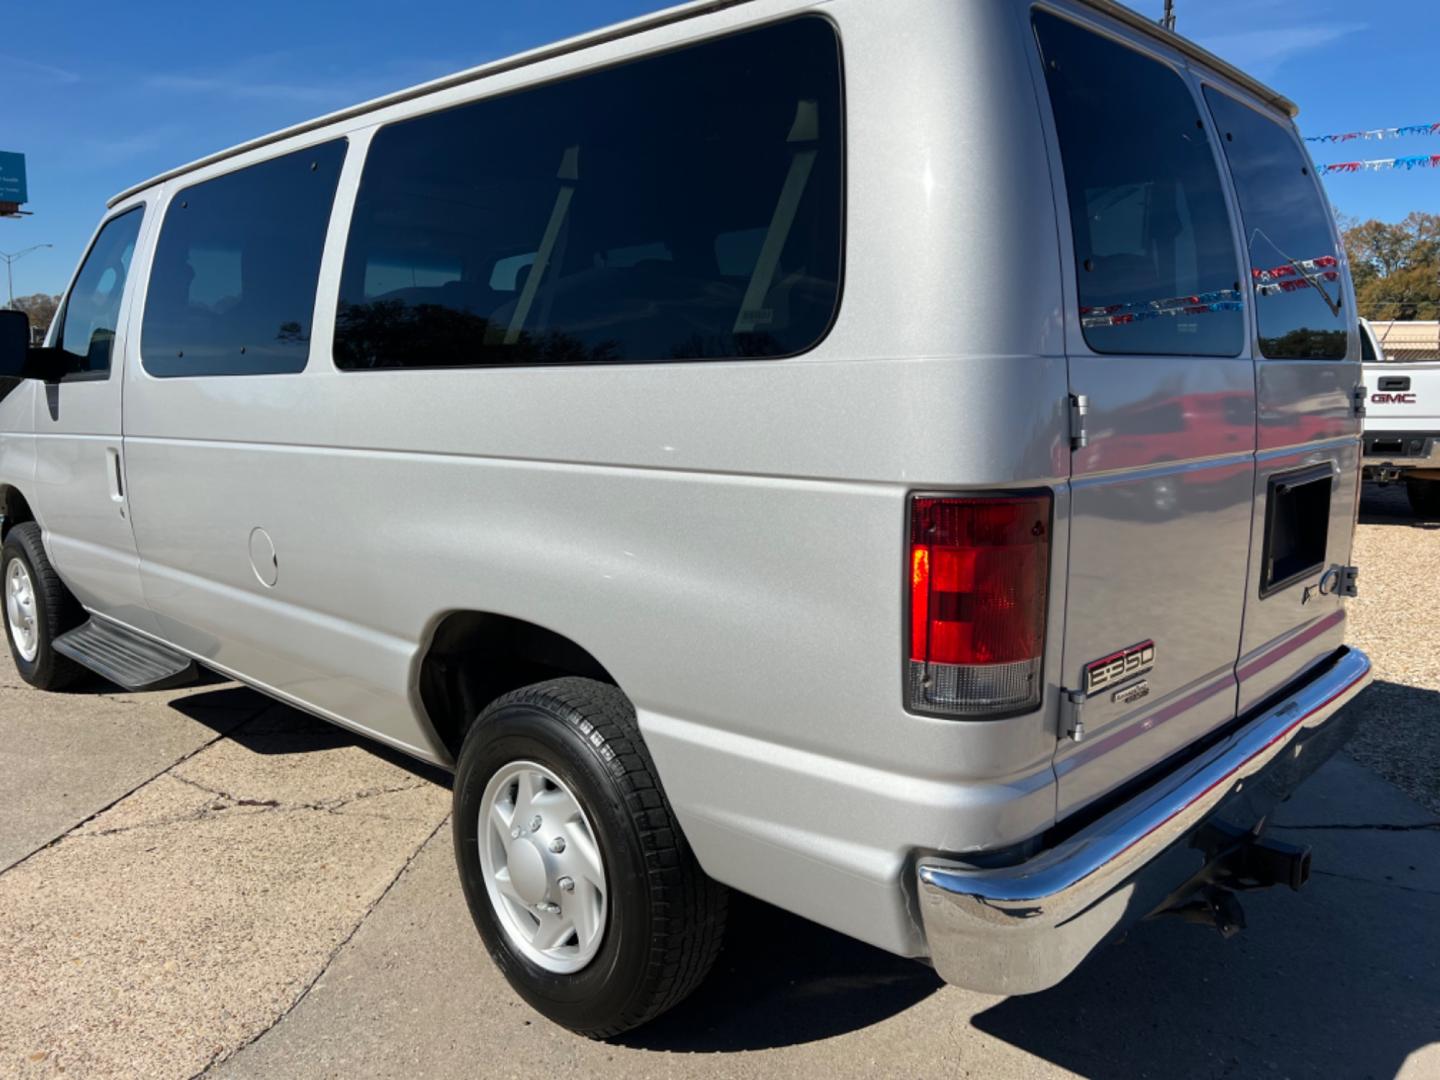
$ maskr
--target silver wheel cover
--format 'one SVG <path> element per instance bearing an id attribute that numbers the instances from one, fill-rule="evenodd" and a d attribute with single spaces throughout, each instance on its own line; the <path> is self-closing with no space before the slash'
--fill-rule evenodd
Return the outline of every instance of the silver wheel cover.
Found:
<path id="1" fill-rule="evenodd" d="M 578 972 L 594 958 L 604 938 L 608 908 L 605 870 L 595 833 L 579 801 L 562 780 L 545 766 L 527 760 L 508 763 L 491 776 L 481 799 L 477 832 L 480 863 L 492 909 L 507 939 L 517 951 L 545 970 L 560 974 Z"/>
<path id="2" fill-rule="evenodd" d="M 20 558 L 16 557 L 11 559 L 5 569 L 5 595 L 7 620 L 12 641 L 17 651 L 26 662 L 33 662 L 38 654 L 39 638 L 36 594 L 28 568 Z"/>

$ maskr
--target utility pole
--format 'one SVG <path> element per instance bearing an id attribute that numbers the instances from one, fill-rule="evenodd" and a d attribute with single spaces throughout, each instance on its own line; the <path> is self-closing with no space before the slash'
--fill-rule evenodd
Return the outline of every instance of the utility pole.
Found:
<path id="1" fill-rule="evenodd" d="M 28 254 L 40 249 L 53 248 L 53 244 L 46 243 L 34 245 L 15 253 L 0 252 L 0 258 L 5 261 L 7 273 L 7 280 L 9 300 L 7 305 L 10 309 L 14 309 L 13 271 L 12 269 L 13 263 Z"/>
<path id="2" fill-rule="evenodd" d="M 1160 21 L 1163 28 L 1174 32 L 1176 20 L 1174 9 L 1174 0 L 1165 0 L 1164 7 L 1164 13 Z"/>

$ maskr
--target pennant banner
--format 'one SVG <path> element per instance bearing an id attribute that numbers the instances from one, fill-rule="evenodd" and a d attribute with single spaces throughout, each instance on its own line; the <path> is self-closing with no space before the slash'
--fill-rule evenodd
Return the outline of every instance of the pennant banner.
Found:
<path id="1" fill-rule="evenodd" d="M 1341 173 L 1350 173 L 1396 169 L 1411 170 L 1417 168 L 1440 168 L 1440 154 L 1431 155 L 1414 155 L 1392 158 L 1334 163 L 1319 166 L 1320 174 Z"/>
<path id="2" fill-rule="evenodd" d="M 1088 327 L 1123 325 L 1164 317 L 1242 310 L 1241 294 L 1238 290 L 1224 289 L 1192 295 L 1101 306 L 1082 306 L 1080 312 L 1082 325 Z"/>
<path id="3" fill-rule="evenodd" d="M 1409 125 L 1343 133 L 1304 137 L 1306 142 L 1335 143 L 1356 140 L 1368 140 L 1404 137 L 1414 135 L 1431 135 L 1440 134 L 1440 122 L 1427 124 Z"/>
<path id="4" fill-rule="evenodd" d="M 1196 294 L 1099 306 L 1081 306 L 1080 311 L 1082 326 L 1097 327 L 1127 325 L 1159 318 L 1243 310 L 1242 292 L 1236 289 L 1222 289 Z M 1251 267 L 1252 279 L 1257 296 L 1266 296 L 1314 287 L 1315 281 L 1339 281 L 1339 259 L 1329 254 L 1270 267 Z"/>

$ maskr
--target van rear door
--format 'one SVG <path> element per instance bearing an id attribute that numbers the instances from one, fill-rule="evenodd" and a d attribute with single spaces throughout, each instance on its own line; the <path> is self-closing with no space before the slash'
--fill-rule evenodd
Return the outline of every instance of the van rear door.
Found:
<path id="1" fill-rule="evenodd" d="M 1229 166 L 1245 239 L 1249 288 L 1254 312 L 1258 429 L 1254 522 L 1239 669 L 1239 710 L 1250 708 L 1335 651 L 1344 642 L 1344 569 L 1349 562 L 1359 489 L 1360 422 L 1356 401 L 1362 379 L 1352 296 L 1331 210 L 1290 120 L 1210 84 L 1203 91 Z"/>
<path id="2" fill-rule="evenodd" d="M 1055 760 L 1060 816 L 1107 792 L 1235 717 L 1237 660 L 1245 606 L 1255 472 L 1255 370 L 1250 356 L 1238 242 L 1214 136 L 1194 86 L 1160 45 L 1107 23 L 1104 35 L 1062 16 L 1037 11 L 1034 17 L 1058 150 L 1062 256 L 1071 263 L 1066 348 L 1074 410 L 1072 468 L 1068 579 L 1062 665 L 1067 702 L 1062 729 L 1083 725 L 1083 741 L 1061 740 Z"/>

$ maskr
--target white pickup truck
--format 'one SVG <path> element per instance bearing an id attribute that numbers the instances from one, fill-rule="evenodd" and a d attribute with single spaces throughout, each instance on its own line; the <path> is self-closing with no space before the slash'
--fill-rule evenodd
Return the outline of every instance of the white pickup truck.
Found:
<path id="1" fill-rule="evenodd" d="M 1404 481 L 1412 509 L 1421 516 L 1440 517 L 1440 361 L 1398 362 L 1388 361 L 1367 320 L 1361 320 L 1361 341 L 1368 400 L 1364 425 L 1364 477 L 1384 483 Z"/>

